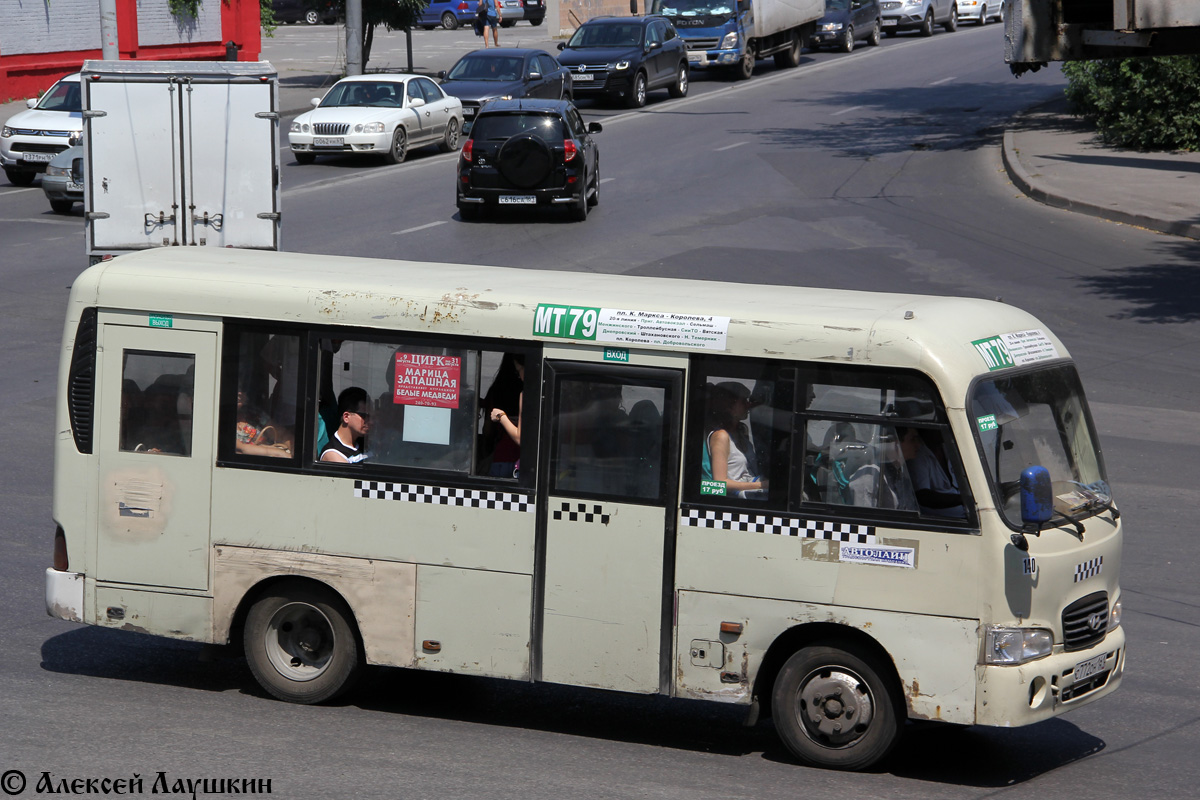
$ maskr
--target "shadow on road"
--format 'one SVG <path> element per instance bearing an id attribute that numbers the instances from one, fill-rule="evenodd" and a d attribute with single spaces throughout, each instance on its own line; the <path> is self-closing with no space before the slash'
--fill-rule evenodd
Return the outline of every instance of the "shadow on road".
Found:
<path id="1" fill-rule="evenodd" d="M 768 719 L 749 729 L 742 725 L 746 709 L 722 704 L 393 668 L 370 668 L 358 686 L 335 706 L 343 708 L 546 732 L 730 756 L 756 756 L 773 762 L 792 763 Z M 923 723 L 910 725 L 896 751 L 878 771 L 916 780 L 983 788 L 1013 786 L 1102 751 L 1106 743 L 1063 720 L 1053 720 L 1021 729 L 971 728 Z M 217 659 L 201 660 L 213 648 L 113 629 L 85 627 L 52 637 L 42 645 L 42 669 L 55 673 L 212 692 L 234 691 L 265 698 L 235 648 L 223 648 Z"/>
<path id="2" fill-rule="evenodd" d="M 1082 286 L 1095 294 L 1125 303 L 1128 307 L 1113 316 L 1118 319 L 1126 319 L 1148 323 L 1185 323 L 1200 320 L 1200 241 L 1165 237 L 1164 242 L 1159 248 L 1168 257 L 1163 263 L 1109 270 L 1101 274 L 1080 278 Z"/>

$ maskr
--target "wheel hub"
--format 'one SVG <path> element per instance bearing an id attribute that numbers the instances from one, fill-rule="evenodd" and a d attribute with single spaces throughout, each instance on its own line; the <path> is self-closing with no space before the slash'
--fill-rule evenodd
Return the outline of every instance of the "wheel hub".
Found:
<path id="1" fill-rule="evenodd" d="M 834 668 L 815 672 L 804 681 L 798 699 L 798 717 L 806 733 L 814 742 L 831 747 L 843 747 L 859 739 L 869 729 L 874 710 L 869 689 L 863 680 L 848 670 Z"/>

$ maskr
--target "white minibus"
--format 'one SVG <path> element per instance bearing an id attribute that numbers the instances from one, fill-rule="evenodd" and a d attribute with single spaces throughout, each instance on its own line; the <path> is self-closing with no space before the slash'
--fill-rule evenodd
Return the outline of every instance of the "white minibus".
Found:
<path id="1" fill-rule="evenodd" d="M 995 301 L 201 248 L 166 248 L 121 256 L 86 270 L 72 286 L 59 375 L 54 479 L 55 565 L 45 573 L 47 608 L 59 618 L 198 642 L 238 645 L 266 693 L 295 703 L 321 703 L 346 691 L 369 664 L 706 700 L 744 706 L 749 724 L 766 714 L 799 762 L 861 770 L 887 756 L 909 719 L 992 726 L 1027 726 L 1097 700 L 1118 688 L 1126 659 L 1119 584 L 1122 529 L 1079 376 L 1064 344 L 1032 315 Z"/>

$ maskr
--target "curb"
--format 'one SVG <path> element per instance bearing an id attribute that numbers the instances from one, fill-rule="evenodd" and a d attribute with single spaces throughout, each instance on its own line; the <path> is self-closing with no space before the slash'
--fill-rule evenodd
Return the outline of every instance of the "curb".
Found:
<path id="1" fill-rule="evenodd" d="M 1135 214 L 1097 205 L 1058 193 L 1047 184 L 1041 183 L 1027 172 L 1019 157 L 1019 149 L 1015 146 L 1013 131 L 1006 128 L 1003 138 L 1002 158 L 1006 171 L 1014 185 L 1031 198 L 1046 205 L 1119 223 L 1148 229 L 1162 233 L 1200 240 L 1200 224 L 1155 218 L 1140 214 Z"/>

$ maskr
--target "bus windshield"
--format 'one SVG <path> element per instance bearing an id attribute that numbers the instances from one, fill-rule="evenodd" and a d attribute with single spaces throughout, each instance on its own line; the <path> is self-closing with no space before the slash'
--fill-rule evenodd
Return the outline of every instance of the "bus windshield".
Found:
<path id="1" fill-rule="evenodd" d="M 977 383 L 971 397 L 971 415 L 978 430 L 983 459 L 1000 503 L 1000 511 L 1009 524 L 1018 527 L 1022 525 L 1019 483 L 1022 471 L 1031 466 L 1040 465 L 1049 471 L 1053 486 L 1055 510 L 1075 518 L 1092 515 L 1109 507 L 1112 498 L 1077 373 L 1071 365 L 1065 365 L 1022 374 L 995 378 Z"/>

